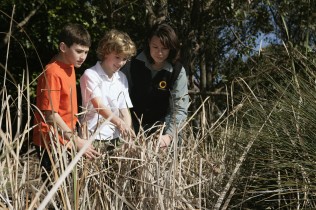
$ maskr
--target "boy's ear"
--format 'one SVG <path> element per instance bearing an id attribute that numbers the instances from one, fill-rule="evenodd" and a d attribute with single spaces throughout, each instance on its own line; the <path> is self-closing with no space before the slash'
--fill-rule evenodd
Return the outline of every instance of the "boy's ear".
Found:
<path id="1" fill-rule="evenodd" d="M 63 42 L 62 41 L 59 45 L 59 49 L 61 52 L 65 52 L 67 47 L 67 45 Z"/>

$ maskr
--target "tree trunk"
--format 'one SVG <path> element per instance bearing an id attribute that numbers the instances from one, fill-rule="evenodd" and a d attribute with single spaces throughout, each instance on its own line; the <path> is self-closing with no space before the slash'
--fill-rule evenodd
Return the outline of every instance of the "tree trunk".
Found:
<path id="1" fill-rule="evenodd" d="M 168 16 L 168 4 L 167 0 L 153 1 L 155 0 L 146 0 L 145 2 L 147 13 L 147 24 L 150 26 L 154 25 L 155 23 L 165 21 Z"/>

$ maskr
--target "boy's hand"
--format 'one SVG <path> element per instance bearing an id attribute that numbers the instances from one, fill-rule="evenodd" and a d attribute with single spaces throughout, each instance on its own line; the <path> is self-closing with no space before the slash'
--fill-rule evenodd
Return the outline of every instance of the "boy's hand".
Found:
<path id="1" fill-rule="evenodd" d="M 92 146 L 94 145 L 90 145 L 87 149 L 84 154 L 88 159 L 94 159 L 98 158 L 101 154 L 95 150 L 96 149 Z M 75 140 L 75 143 L 77 147 L 78 152 L 80 149 L 81 151 L 81 149 L 87 141 L 83 139 L 82 139 L 79 137 L 78 136 Z"/>
<path id="2" fill-rule="evenodd" d="M 125 123 L 123 123 L 125 122 L 121 120 L 120 125 L 117 127 L 122 136 L 122 137 L 130 139 L 134 139 L 132 138 L 136 137 L 135 133 L 132 128 Z"/>

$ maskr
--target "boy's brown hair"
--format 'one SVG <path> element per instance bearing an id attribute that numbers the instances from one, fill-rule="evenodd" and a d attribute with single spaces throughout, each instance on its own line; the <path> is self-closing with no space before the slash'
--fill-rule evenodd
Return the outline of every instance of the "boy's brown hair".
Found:
<path id="1" fill-rule="evenodd" d="M 66 47 L 70 47 L 74 44 L 78 44 L 84 46 L 91 47 L 91 38 L 89 33 L 82 25 L 78 24 L 67 24 L 62 30 L 59 36 L 59 43 L 63 42 L 68 46 Z"/>

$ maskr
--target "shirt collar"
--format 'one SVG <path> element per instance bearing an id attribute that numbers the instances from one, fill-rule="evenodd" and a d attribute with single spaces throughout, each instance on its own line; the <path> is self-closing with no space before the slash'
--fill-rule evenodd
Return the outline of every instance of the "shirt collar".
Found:
<path id="1" fill-rule="evenodd" d="M 107 79 L 106 80 L 112 81 L 112 79 L 115 80 L 120 78 L 119 73 L 117 72 L 114 73 L 112 78 L 109 78 L 108 76 L 103 69 L 101 65 L 101 63 L 99 60 L 96 65 L 96 69 L 97 73 L 101 76 L 105 76 L 103 77 Z"/>
<path id="2" fill-rule="evenodd" d="M 146 56 L 143 50 L 136 58 L 137 59 L 144 62 L 146 67 L 151 70 L 155 70 L 152 67 L 152 66 Z M 165 62 L 165 64 L 163 68 L 161 68 L 170 72 L 172 72 L 173 67 L 172 66 L 169 62 Z"/>
<path id="3" fill-rule="evenodd" d="M 66 64 L 62 62 L 55 59 L 53 59 L 49 62 L 51 63 L 55 63 L 59 66 L 66 71 L 70 71 L 74 70 L 74 65 L 72 64 Z"/>

